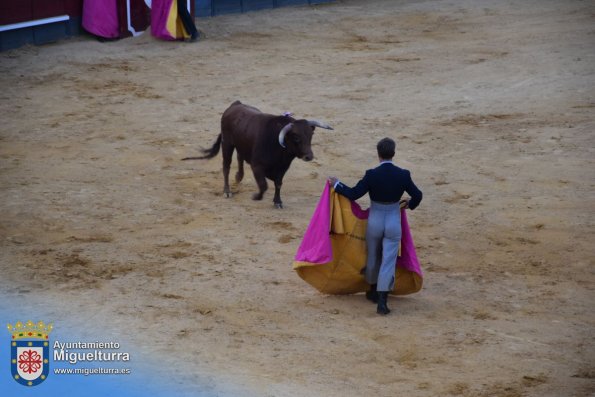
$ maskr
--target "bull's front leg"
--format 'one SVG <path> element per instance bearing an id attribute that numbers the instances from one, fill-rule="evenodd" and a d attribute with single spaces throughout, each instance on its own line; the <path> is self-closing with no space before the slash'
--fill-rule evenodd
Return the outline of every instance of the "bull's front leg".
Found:
<path id="1" fill-rule="evenodd" d="M 263 167 L 257 166 L 252 166 L 253 174 L 259 189 L 259 193 L 254 193 L 252 197 L 253 200 L 262 200 L 264 194 L 268 188 L 268 185 Z"/>
<path id="2" fill-rule="evenodd" d="M 276 208 L 281 209 L 283 208 L 283 204 L 280 196 L 280 192 L 282 184 L 282 177 L 280 178 L 275 179 L 275 192 L 274 199 L 273 201 Z"/>

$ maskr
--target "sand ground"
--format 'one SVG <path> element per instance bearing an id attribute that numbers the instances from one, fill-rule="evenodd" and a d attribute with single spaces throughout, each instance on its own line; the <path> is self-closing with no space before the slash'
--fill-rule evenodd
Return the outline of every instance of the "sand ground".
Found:
<path id="1" fill-rule="evenodd" d="M 27 47 L 0 54 L 0 260 L 2 296 L 29 305 L 51 305 L 55 323 L 74 317 L 81 327 L 101 324 L 105 332 L 126 335 L 144 354 L 159 358 L 165 374 L 175 370 L 182 374 L 174 380 L 189 391 L 205 387 L 215 395 L 294 396 L 586 396 L 595 394 L 594 299 L 595 4 L 590 1 L 517 0 L 429 1 L 347 0 L 324 6 L 287 8 L 197 20 L 207 39 L 194 44 L 161 42 L 146 35 L 105 44 L 84 36 L 43 47 Z M 409 217 L 425 276 L 424 290 L 413 296 L 390 299 L 391 315 L 380 318 L 362 296 L 323 296 L 294 274 L 291 263 L 328 174 L 354 184 L 375 162 L 375 142 L 386 135 L 398 141 L 397 163 L 410 170 L 426 198 Z M 256 186 L 249 172 L 231 200 L 222 197 L 221 160 L 183 162 L 179 159 L 211 145 L 217 135 L 221 113 L 237 98 L 272 114 L 290 110 L 298 117 L 322 119 L 336 128 L 334 132 L 318 131 L 314 138 L 314 162 L 295 161 L 286 177 L 282 193 L 286 209 L 274 210 L 270 190 L 261 203 L 250 200 Z"/>

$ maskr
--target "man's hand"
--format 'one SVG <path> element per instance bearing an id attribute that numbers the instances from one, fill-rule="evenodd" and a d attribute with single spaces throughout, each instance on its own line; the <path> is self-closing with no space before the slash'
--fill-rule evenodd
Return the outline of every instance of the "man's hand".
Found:
<path id="1" fill-rule="evenodd" d="M 409 203 L 410 199 L 408 198 L 404 199 L 402 199 L 399 201 L 400 207 L 405 209 L 409 208 Z"/>
<path id="2" fill-rule="evenodd" d="M 333 176 L 329 176 L 328 179 L 329 184 L 330 182 L 331 187 L 335 187 L 334 186 L 338 180 L 337 178 Z"/>

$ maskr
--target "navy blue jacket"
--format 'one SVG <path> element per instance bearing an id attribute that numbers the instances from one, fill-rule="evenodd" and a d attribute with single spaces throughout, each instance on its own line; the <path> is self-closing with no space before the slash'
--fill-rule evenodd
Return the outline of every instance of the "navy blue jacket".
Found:
<path id="1" fill-rule="evenodd" d="M 355 187 L 351 188 L 339 182 L 335 188 L 336 192 L 352 200 L 356 200 L 368 193 L 372 201 L 384 203 L 398 203 L 405 191 L 412 197 L 409 203 L 409 208 L 413 210 L 418 206 L 422 199 L 422 193 L 414 183 L 408 170 L 400 168 L 389 162 L 386 162 L 373 169 L 367 170 L 364 177 L 359 181 Z"/>

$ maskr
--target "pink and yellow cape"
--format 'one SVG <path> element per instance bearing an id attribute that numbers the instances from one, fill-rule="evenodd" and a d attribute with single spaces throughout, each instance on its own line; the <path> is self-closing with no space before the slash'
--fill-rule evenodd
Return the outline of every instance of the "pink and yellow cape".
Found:
<path id="1" fill-rule="evenodd" d="M 297 252 L 293 266 L 299 276 L 322 293 L 333 294 L 350 294 L 367 291 L 369 287 L 362 273 L 366 260 L 367 252 L 365 238 L 369 210 L 362 210 L 358 204 L 337 193 L 327 183 Z M 423 276 L 416 253 L 405 210 L 401 208 L 401 219 L 402 235 L 400 253 L 397 262 L 395 281 L 395 287 L 391 294 L 404 295 L 417 292 L 422 288 Z"/>
<path id="2" fill-rule="evenodd" d="M 190 37 L 190 34 L 185 30 L 182 22 L 178 15 L 177 0 L 152 0 L 151 19 L 151 33 L 154 37 L 165 40 L 175 40 L 186 39 Z"/>

